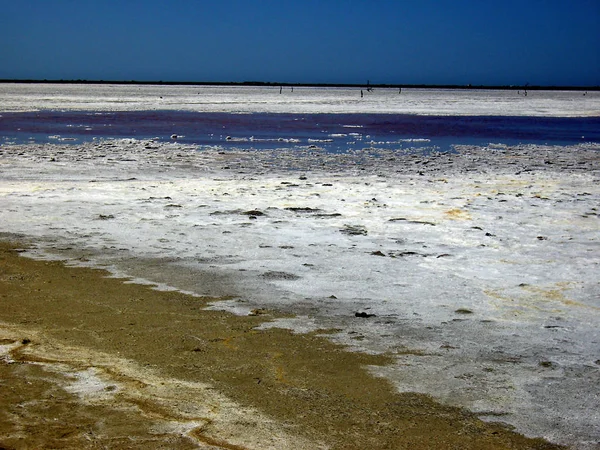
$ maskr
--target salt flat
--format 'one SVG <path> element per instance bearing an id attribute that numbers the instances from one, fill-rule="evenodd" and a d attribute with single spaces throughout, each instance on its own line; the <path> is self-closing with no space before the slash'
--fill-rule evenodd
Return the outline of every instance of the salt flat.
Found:
<path id="1" fill-rule="evenodd" d="M 514 425 L 519 432 L 580 448 L 596 448 L 600 440 L 599 334 L 600 304 L 599 144 L 590 143 L 567 147 L 537 145 L 461 147 L 454 154 L 369 148 L 334 155 L 312 146 L 256 151 L 242 147 L 234 150 L 134 139 L 96 140 L 77 145 L 51 144 L 3 145 L 0 149 L 0 231 L 36 239 L 32 257 L 68 259 L 75 264 L 109 268 L 113 273 L 200 295 L 231 296 L 231 300 L 211 306 L 244 315 L 264 307 L 295 315 L 263 326 L 288 327 L 300 332 L 321 329 L 339 330 L 328 337 L 363 352 L 392 354 L 396 364 L 375 370 L 402 390 L 428 393 L 441 401 L 470 408 L 486 420 L 498 420 Z M 7 110 L 37 108 L 108 109 L 116 107 L 113 98 L 123 98 L 122 108 L 199 108 L 210 111 L 289 111 L 291 107 L 324 112 L 398 111 L 398 100 L 375 100 L 355 106 L 354 92 L 338 91 L 331 98 L 306 94 L 307 103 L 280 100 L 279 90 L 263 105 L 258 102 L 265 91 L 252 91 L 246 102 L 221 90 L 218 102 L 192 106 L 189 88 L 165 88 L 174 95 L 172 104 L 158 103 L 150 86 L 136 100 L 131 87 L 115 87 L 111 98 L 80 94 L 84 86 L 52 92 L 45 85 L 38 100 L 22 86 L 0 95 Z M 526 109 L 514 105 L 523 99 L 496 92 L 486 101 L 473 100 L 486 92 L 433 93 L 405 108 L 407 112 L 506 114 L 598 115 L 597 92 L 584 99 L 581 93 L 549 93 L 537 104 L 529 98 Z"/>
<path id="2" fill-rule="evenodd" d="M 250 113 L 257 112 L 282 113 L 380 113 L 436 115 L 531 116 L 558 117 L 580 117 L 600 115 L 600 91 L 529 91 L 526 96 L 523 90 L 501 90 L 401 89 L 376 89 L 372 92 L 364 90 L 361 98 L 361 88 L 321 88 L 307 87 L 283 88 L 280 94 L 280 87 L 204 86 L 128 85 L 11 84 L 0 84 L 0 109 L 5 112 L 15 112 L 45 110 L 96 111 L 126 111 L 181 110 L 185 111 Z"/>

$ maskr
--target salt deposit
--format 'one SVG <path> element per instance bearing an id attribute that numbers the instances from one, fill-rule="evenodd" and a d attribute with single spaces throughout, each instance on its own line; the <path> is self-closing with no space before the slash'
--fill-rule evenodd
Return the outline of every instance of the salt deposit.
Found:
<path id="1" fill-rule="evenodd" d="M 384 113 L 429 115 L 540 116 L 572 117 L 579 116 L 598 116 L 600 109 L 600 92 L 556 91 L 530 91 L 526 97 L 518 89 L 508 90 L 493 90 L 403 89 L 400 95 L 397 89 L 375 89 L 360 98 L 360 88 L 330 88 L 296 87 L 293 92 L 285 90 L 280 94 L 279 87 L 205 86 L 125 85 L 12 84 L 0 84 L 0 103 L 3 111 L 34 111 L 48 109 L 54 110 L 107 111 L 176 110 L 210 112 L 230 112 L 245 113 L 260 112 L 283 113 Z"/>

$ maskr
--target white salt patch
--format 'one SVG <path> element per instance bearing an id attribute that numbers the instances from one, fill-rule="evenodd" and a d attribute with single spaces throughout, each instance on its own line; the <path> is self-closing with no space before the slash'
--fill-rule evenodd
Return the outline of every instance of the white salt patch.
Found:
<path id="1" fill-rule="evenodd" d="M 288 329 L 298 334 L 303 334 L 316 331 L 322 328 L 314 319 L 306 316 L 299 316 L 292 318 L 279 318 L 262 324 L 256 329 L 263 330 L 274 328 Z"/>
<path id="2" fill-rule="evenodd" d="M 10 355 L 10 352 L 22 345 L 19 341 L 15 341 L 15 342 L 8 344 L 0 344 L 0 360 L 2 363 L 11 364 L 15 362 Z"/>
<path id="3" fill-rule="evenodd" d="M 84 397 L 104 397 L 113 396 L 118 390 L 117 385 L 111 383 L 109 384 L 100 377 L 100 372 L 97 368 L 90 367 L 88 369 L 67 374 L 73 380 L 69 385 L 65 386 L 65 391 Z"/>
<path id="4" fill-rule="evenodd" d="M 208 310 L 221 311 L 226 311 L 235 315 L 240 316 L 247 316 L 251 314 L 255 307 L 249 304 L 241 303 L 239 299 L 231 299 L 229 300 L 225 300 L 209 303 L 204 309 Z"/>

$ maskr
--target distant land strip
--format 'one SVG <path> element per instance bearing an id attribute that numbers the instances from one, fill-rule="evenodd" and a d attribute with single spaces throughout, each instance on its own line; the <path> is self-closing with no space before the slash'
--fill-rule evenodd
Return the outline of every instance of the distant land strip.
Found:
<path id="1" fill-rule="evenodd" d="M 0 83 L 37 83 L 60 84 L 95 84 L 118 85 L 172 85 L 195 86 L 227 86 L 286 87 L 357 88 L 391 88 L 398 89 L 402 88 L 431 89 L 469 89 L 502 90 L 545 90 L 600 91 L 600 86 L 560 86 L 522 85 L 477 85 L 413 84 L 380 84 L 324 83 L 298 83 L 254 81 L 232 82 L 206 81 L 149 81 L 127 80 L 90 80 L 76 79 L 72 80 L 24 79 L 0 79 Z"/>

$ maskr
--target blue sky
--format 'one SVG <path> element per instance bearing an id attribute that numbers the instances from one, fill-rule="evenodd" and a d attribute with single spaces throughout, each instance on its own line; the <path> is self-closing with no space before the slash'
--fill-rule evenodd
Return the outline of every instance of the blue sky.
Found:
<path id="1" fill-rule="evenodd" d="M 0 0 L 0 78 L 195 81 L 254 81 L 330 83 L 452 84 L 549 85 L 600 85 L 600 0 L 394 0 L 305 0 L 299 1 L 183 0 L 51 0 Z"/>

